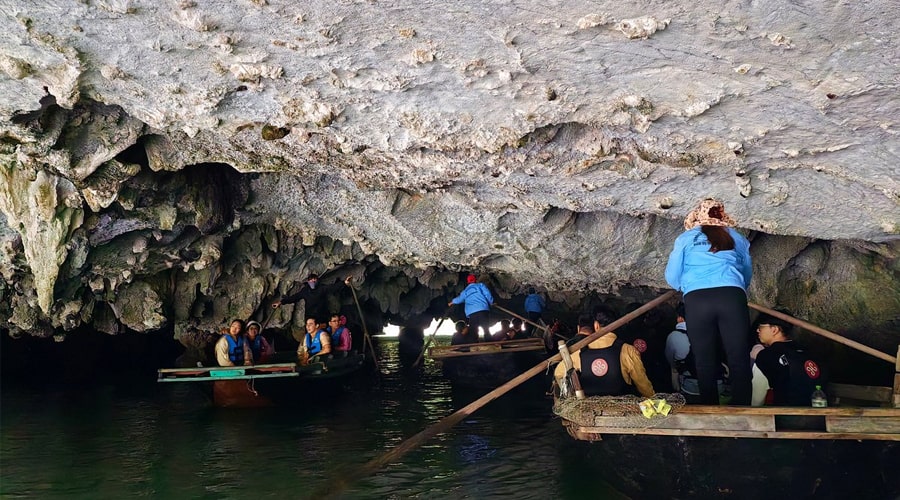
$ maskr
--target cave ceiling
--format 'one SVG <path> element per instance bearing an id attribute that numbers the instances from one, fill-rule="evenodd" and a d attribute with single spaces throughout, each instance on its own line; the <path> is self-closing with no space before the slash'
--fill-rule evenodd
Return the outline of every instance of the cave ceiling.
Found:
<path id="1" fill-rule="evenodd" d="M 75 294 L 59 283 L 76 277 L 100 299 L 144 274 L 137 296 L 166 294 L 151 277 L 169 268 L 193 273 L 226 256 L 242 228 L 252 227 L 267 244 L 247 265 L 262 275 L 276 268 L 305 273 L 307 267 L 277 257 L 288 247 L 301 254 L 324 237 L 341 248 L 317 262 L 322 268 L 375 256 L 385 265 L 417 270 L 475 270 L 552 290 L 613 291 L 622 286 L 666 288 L 661 269 L 685 215 L 701 197 L 719 197 L 742 229 L 774 244 L 764 253 L 776 263 L 755 293 L 776 294 L 777 275 L 801 253 L 820 270 L 826 268 L 815 241 L 832 241 L 883 266 L 895 292 L 900 228 L 900 97 L 900 44 L 894 1 L 559 2 L 495 1 L 462 2 L 230 0 L 0 0 L 0 155 L 1 269 L 8 283 L 25 267 L 36 293 L 26 300 L 33 313 L 17 312 L 12 321 L 33 326 L 37 316 L 86 317 L 76 305 L 63 315 L 60 299 Z M 162 310 L 130 320 L 134 329 L 154 328 L 170 313 Z M 124 241 L 130 252 L 93 251 L 112 240 Z M 275 290 L 280 284 L 259 277 L 258 286 Z M 890 317 L 900 300 L 884 305 Z"/>

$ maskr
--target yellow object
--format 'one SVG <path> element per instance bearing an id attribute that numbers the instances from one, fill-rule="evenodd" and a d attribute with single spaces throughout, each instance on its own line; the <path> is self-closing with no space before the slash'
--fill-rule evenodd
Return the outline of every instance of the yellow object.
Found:
<path id="1" fill-rule="evenodd" d="M 660 400 L 660 404 L 657 409 L 657 412 L 663 415 L 664 416 L 668 416 L 672 408 L 669 404 L 664 401 L 666 400 Z"/>
<path id="2" fill-rule="evenodd" d="M 648 418 L 652 418 L 655 413 L 656 413 L 654 407 L 652 400 L 648 400 L 650 399 L 638 403 L 644 417 Z"/>
<path id="3" fill-rule="evenodd" d="M 639 403 L 639 406 L 644 417 L 649 419 L 657 415 L 666 416 L 669 414 L 672 408 L 664 399 L 656 399 L 658 400 L 647 399 Z"/>

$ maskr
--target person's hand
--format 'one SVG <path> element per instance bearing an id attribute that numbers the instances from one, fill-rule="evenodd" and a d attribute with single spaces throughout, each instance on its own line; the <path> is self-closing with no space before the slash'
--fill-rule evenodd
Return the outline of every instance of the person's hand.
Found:
<path id="1" fill-rule="evenodd" d="M 278 300 L 274 302 L 273 301 L 272 308 L 274 309 L 278 308 L 281 304 L 281 302 L 282 301 Z"/>
<path id="2" fill-rule="evenodd" d="M 344 281 L 345 285 L 350 286 L 352 281 L 352 276 L 347 276 L 345 280 Z"/>
<path id="3" fill-rule="evenodd" d="M 448 301 L 448 307 L 452 307 L 453 304 L 451 300 L 449 303 Z"/>

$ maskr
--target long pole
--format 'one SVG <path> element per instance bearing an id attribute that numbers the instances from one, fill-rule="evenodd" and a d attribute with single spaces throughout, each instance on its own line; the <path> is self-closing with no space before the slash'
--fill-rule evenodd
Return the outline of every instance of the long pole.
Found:
<path id="1" fill-rule="evenodd" d="M 510 310 L 496 304 L 492 304 L 493 307 L 525 322 L 537 328 L 545 331 L 549 329 L 549 327 L 540 325 Z"/>
<path id="2" fill-rule="evenodd" d="M 368 462 L 355 471 L 355 477 L 344 476 L 345 480 L 329 480 L 330 490 L 313 492 L 313 498 L 333 498 L 339 494 L 354 481 L 370 475 L 387 464 L 397 460 L 408 452 L 420 446 L 436 435 L 444 432 L 490 402 L 496 399 L 536 375 L 545 371 L 549 363 L 560 362 L 561 354 L 557 353 L 461 409 L 419 432 L 386 453 Z M 620 327 L 669 299 L 677 293 L 671 290 L 620 318 L 571 346 L 570 353 L 580 349 L 601 336 Z"/>
<path id="3" fill-rule="evenodd" d="M 870 355 L 894 364 L 897 363 L 897 358 L 830 331 L 824 329 L 812 324 L 767 307 L 752 303 L 748 303 L 749 307 L 783 320 L 807 330 Z"/>
<path id="4" fill-rule="evenodd" d="M 427 349 L 435 337 L 442 324 L 445 319 L 446 313 L 441 318 L 433 332 L 429 337 L 427 341 L 423 346 L 422 350 L 414 363 L 413 362 L 412 368 L 416 368 L 420 363 L 423 359 L 425 353 Z"/>
<path id="5" fill-rule="evenodd" d="M 380 372 L 380 369 L 374 347 L 370 338 L 365 319 L 364 318 L 360 303 L 357 296 L 355 289 L 348 279 L 346 283 L 351 290 L 354 300 L 364 331 L 364 343 L 369 347 L 376 370 Z"/>

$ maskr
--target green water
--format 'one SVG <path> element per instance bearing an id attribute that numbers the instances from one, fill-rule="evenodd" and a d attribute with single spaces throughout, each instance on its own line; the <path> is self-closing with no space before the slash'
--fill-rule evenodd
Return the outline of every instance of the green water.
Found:
<path id="1" fill-rule="evenodd" d="M 159 384 L 135 379 L 83 387 L 41 388 L 4 386 L 0 416 L 0 495 L 4 498 L 304 498 L 328 485 L 344 466 L 352 470 L 483 394 L 486 390 L 454 389 L 430 361 L 423 371 L 402 372 L 397 358 L 395 341 L 379 341 L 382 377 L 356 379 L 337 394 L 319 395 L 307 390 L 295 406 L 260 409 L 221 409 L 213 407 L 191 384 Z M 550 413 L 542 379 L 491 404 L 374 475 L 354 483 L 340 497 L 349 498 L 622 498 L 609 486 L 584 470 L 584 479 L 565 478 L 581 468 L 571 440 Z"/>
<path id="2" fill-rule="evenodd" d="M 481 396 L 486 390 L 453 387 L 430 361 L 422 371 L 401 370 L 395 340 L 377 339 L 382 376 L 360 377 L 331 395 L 307 389 L 298 394 L 296 404 L 276 408 L 238 410 L 213 408 L 198 389 L 188 384 L 156 384 L 152 375 L 77 386 L 64 383 L 36 386 L 4 382 L 0 400 L 0 496 L 4 498 L 199 498 L 222 499 L 309 498 L 314 491 L 327 491 L 342 470 L 353 471 L 424 428 Z M 550 411 L 546 379 L 539 378 L 485 406 L 450 430 L 368 477 L 353 482 L 339 497 L 353 499 L 459 499 L 463 498 L 558 499 L 623 499 L 622 490 L 634 498 L 896 498 L 900 490 L 900 447 L 898 443 L 814 442 L 638 436 L 610 437 L 596 444 L 573 441 Z"/>

